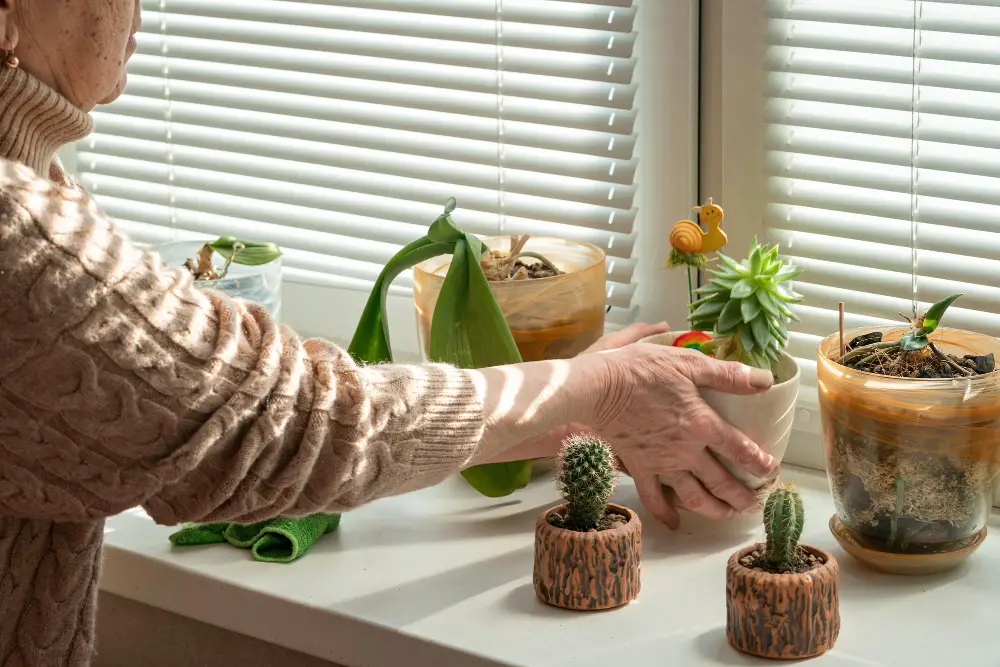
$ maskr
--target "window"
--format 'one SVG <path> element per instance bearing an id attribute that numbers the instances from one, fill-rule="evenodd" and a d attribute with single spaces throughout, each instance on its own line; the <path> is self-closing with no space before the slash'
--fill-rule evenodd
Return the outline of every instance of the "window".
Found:
<path id="1" fill-rule="evenodd" d="M 795 288 L 806 297 L 789 348 L 804 370 L 799 429 L 817 434 L 818 416 L 811 409 L 815 404 L 815 348 L 819 339 L 836 331 L 838 302 L 846 302 L 847 327 L 901 320 L 897 313 L 909 314 L 955 291 L 965 294 L 947 313 L 950 325 L 1000 336 L 1000 115 L 1000 3 L 916 0 L 756 0 L 716 11 L 718 54 L 711 76 L 727 106 L 742 110 L 720 115 L 714 126 L 715 138 L 741 136 L 738 145 L 719 147 L 714 184 L 723 183 L 736 167 L 720 163 L 761 164 L 760 175 L 741 175 L 723 196 L 728 218 L 733 206 L 751 223 L 737 234 L 761 233 L 782 244 L 783 252 L 806 269 Z M 813 450 L 789 454 L 792 462 L 817 461 L 817 442 L 805 440 Z"/>
<path id="2" fill-rule="evenodd" d="M 595 243 L 608 253 L 609 322 L 625 322 L 634 317 L 633 295 L 638 201 L 638 5 L 631 0 L 335 0 L 143 0 L 144 21 L 125 96 L 95 113 L 95 134 L 78 145 L 75 163 L 80 180 L 117 224 L 137 241 L 154 243 L 183 238 L 230 234 L 275 241 L 285 248 L 285 283 L 355 290 L 361 300 L 385 261 L 404 244 L 422 235 L 449 196 L 458 198 L 457 222 L 478 235 L 524 233 L 558 236 Z M 396 292 L 406 295 L 409 277 L 396 281 Z M 687 197 L 675 209 L 682 216 L 692 203 Z"/>

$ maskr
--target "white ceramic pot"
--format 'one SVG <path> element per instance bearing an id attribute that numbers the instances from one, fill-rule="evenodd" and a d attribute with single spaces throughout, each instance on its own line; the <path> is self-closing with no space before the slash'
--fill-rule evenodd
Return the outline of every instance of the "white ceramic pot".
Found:
<path id="1" fill-rule="evenodd" d="M 798 366 L 789 355 L 783 353 L 773 368 L 777 382 L 767 391 L 753 395 L 735 395 L 712 389 L 701 389 L 700 393 L 704 399 L 720 416 L 755 442 L 780 463 L 785 453 L 793 423 L 795 405 L 798 393 L 800 372 Z M 769 482 L 752 475 L 723 458 L 716 457 L 732 473 L 751 488 L 759 490 Z M 677 337 L 686 332 L 672 332 L 655 335 L 642 340 L 647 343 L 671 345 Z"/>

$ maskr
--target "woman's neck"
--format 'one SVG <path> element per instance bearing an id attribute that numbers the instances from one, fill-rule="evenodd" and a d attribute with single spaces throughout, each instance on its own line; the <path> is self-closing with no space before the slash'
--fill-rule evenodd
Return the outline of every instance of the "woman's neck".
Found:
<path id="1" fill-rule="evenodd" d="M 21 69 L 8 70 L 0 67 L 0 158 L 25 164 L 41 175 L 49 177 L 56 151 L 63 146 L 88 135 L 92 129 L 92 121 L 88 115 L 68 102 L 65 98 Z"/>

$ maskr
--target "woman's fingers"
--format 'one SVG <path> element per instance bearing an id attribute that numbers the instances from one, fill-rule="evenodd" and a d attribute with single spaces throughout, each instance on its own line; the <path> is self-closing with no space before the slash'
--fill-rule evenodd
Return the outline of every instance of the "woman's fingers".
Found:
<path id="1" fill-rule="evenodd" d="M 697 454 L 691 467 L 691 471 L 705 489 L 715 497 L 723 501 L 738 512 L 742 512 L 756 507 L 758 503 L 756 494 L 723 466 L 705 450 Z"/>
<path id="2" fill-rule="evenodd" d="M 646 337 L 671 331 L 669 325 L 665 322 L 656 324 L 635 323 L 619 331 L 604 336 L 583 352 L 588 353 L 615 349 L 636 343 Z"/>
<path id="3" fill-rule="evenodd" d="M 677 471 L 664 476 L 670 485 L 675 491 L 683 507 L 711 519 L 720 520 L 731 518 L 737 511 L 727 503 L 712 495 L 689 471 Z"/>
<path id="4" fill-rule="evenodd" d="M 653 515 L 659 521 L 672 530 L 676 530 L 680 525 L 680 516 L 668 499 L 664 489 L 659 481 L 658 476 L 649 474 L 641 474 L 633 477 L 638 494 L 641 502 Z"/>
<path id="5" fill-rule="evenodd" d="M 735 361 L 721 361 L 699 353 L 688 356 L 688 362 L 685 366 L 690 380 L 698 387 L 715 389 L 723 392 L 743 395 L 758 393 L 771 387 L 774 381 L 773 374 L 767 370 L 751 367 Z"/>
<path id="6" fill-rule="evenodd" d="M 694 432 L 692 440 L 705 442 L 708 448 L 745 469 L 750 473 L 758 477 L 765 477 L 772 472 L 776 464 L 775 460 L 755 443 L 723 419 L 702 400 L 699 405 L 695 406 L 689 422 Z"/>

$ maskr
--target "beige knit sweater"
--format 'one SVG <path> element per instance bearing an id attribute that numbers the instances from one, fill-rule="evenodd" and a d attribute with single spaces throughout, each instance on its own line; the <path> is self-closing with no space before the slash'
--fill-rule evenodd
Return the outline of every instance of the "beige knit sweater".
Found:
<path id="1" fill-rule="evenodd" d="M 105 517 L 142 505 L 157 523 L 220 521 L 251 522 L 274 516 L 346 510 L 377 498 L 433 484 L 460 469 L 471 456 L 483 431 L 483 407 L 466 373 L 444 365 L 358 367 L 341 348 L 319 340 L 302 341 L 258 307 L 196 289 L 187 271 L 165 266 L 157 255 L 138 248 L 116 230 L 52 160 L 57 147 L 90 133 L 90 118 L 20 70 L 0 73 L 0 217 L 0 664 L 4 667 L 86 666 L 93 655 L 95 606 Z"/>

